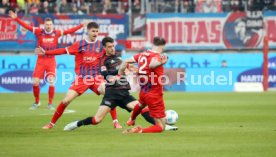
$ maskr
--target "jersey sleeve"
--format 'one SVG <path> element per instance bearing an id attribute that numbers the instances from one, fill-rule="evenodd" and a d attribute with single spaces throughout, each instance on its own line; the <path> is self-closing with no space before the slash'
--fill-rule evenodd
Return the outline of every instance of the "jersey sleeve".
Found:
<path id="1" fill-rule="evenodd" d="M 42 30 L 41 28 L 37 27 L 33 27 L 33 33 L 38 37 L 39 37 Z"/>
<path id="2" fill-rule="evenodd" d="M 66 54 L 66 49 L 64 48 L 60 48 L 58 49 L 51 50 L 45 51 L 46 56 L 47 55 L 59 55 Z"/>
<path id="3" fill-rule="evenodd" d="M 81 52 L 80 42 L 75 42 L 75 43 L 70 46 L 69 46 L 65 48 L 67 53 L 67 54 L 72 55 L 76 55 L 80 52 Z"/>
<path id="4" fill-rule="evenodd" d="M 161 55 L 160 54 L 156 54 L 151 58 L 156 58 L 157 60 L 157 61 L 161 62 Z"/>
<path id="5" fill-rule="evenodd" d="M 107 56 L 103 56 L 101 59 L 101 75 L 104 76 L 105 81 L 106 79 L 106 78 L 108 74 L 107 68 L 105 63 L 106 57 Z"/>
<path id="6" fill-rule="evenodd" d="M 56 32 L 56 36 L 60 37 L 61 35 L 62 37 L 62 31 L 60 30 L 55 30 Z"/>
<path id="7" fill-rule="evenodd" d="M 16 21 L 22 26 L 28 30 L 32 32 L 34 32 L 34 28 L 33 30 L 34 27 L 30 26 L 32 25 L 29 25 L 23 21 L 21 20 L 17 17 L 16 19 L 15 17 L 15 21 Z"/>
<path id="8" fill-rule="evenodd" d="M 63 31 L 63 35 L 71 34 L 75 32 L 83 27 L 83 24 L 80 24 L 80 25 L 73 27 L 69 29 Z"/>

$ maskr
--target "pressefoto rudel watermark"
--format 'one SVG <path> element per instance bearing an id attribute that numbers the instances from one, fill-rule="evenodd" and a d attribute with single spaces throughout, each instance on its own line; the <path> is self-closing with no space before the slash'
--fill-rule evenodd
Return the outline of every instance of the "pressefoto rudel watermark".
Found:
<path id="1" fill-rule="evenodd" d="M 171 78 L 166 75 L 157 76 L 153 71 L 150 75 L 132 75 L 118 79 L 117 78 L 116 84 L 125 85 L 127 84 L 126 77 L 130 84 L 137 83 L 138 81 L 140 85 L 145 85 L 149 83 L 152 85 L 158 85 L 156 84 L 166 85 L 170 84 L 179 85 L 185 84 L 186 85 L 191 85 L 202 86 L 200 85 L 208 86 L 212 86 L 216 85 L 225 86 L 233 85 L 233 72 L 229 70 L 227 74 L 219 74 L 219 75 L 214 71 L 210 71 L 209 73 L 201 74 L 188 74 L 184 72 L 177 72 L 175 76 L 172 76 L 175 78 Z M 78 78 L 81 78 L 82 83 L 86 84 L 87 85 L 92 85 L 96 83 L 102 83 L 103 77 L 104 76 L 98 75 L 96 77 L 88 76 L 90 75 L 84 76 L 75 76 L 74 73 L 68 72 L 61 72 L 61 85 L 65 85 L 74 81 L 75 85 L 78 85 L 80 79 Z M 44 81 L 49 84 L 49 79 L 45 77 Z M 110 85 L 111 85 L 115 83 L 116 82 L 105 82 Z M 113 76 L 107 76 L 107 78 L 110 77 L 115 77 Z M 55 81 L 56 83 L 58 78 L 56 78 Z"/>

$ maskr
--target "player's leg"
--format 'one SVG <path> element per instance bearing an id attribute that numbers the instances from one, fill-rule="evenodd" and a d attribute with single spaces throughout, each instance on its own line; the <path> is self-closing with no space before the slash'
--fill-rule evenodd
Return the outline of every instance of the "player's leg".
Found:
<path id="1" fill-rule="evenodd" d="M 53 101 L 52 103 L 54 97 L 55 91 L 55 84 L 54 86 L 55 81 L 55 77 L 53 76 L 49 76 L 48 78 L 49 82 L 48 97 L 48 109 L 53 110 L 55 109 L 53 105 Z"/>
<path id="2" fill-rule="evenodd" d="M 152 124 L 155 124 L 155 122 L 153 118 L 151 117 L 150 116 L 148 108 L 143 106 L 144 107 L 140 112 L 142 116 L 143 116 L 145 120 Z M 138 105 L 140 109 L 140 107 L 139 102 L 133 98 L 134 100 L 130 102 L 126 105 L 127 107 L 128 108 L 133 111 L 136 105 Z M 134 120 L 130 117 L 128 121 L 127 120 L 127 125 L 129 126 L 133 125 L 131 126 L 135 125 L 135 118 Z M 132 97 L 131 95 L 130 97 Z"/>
<path id="3" fill-rule="evenodd" d="M 43 79 L 44 78 L 44 74 L 45 70 L 44 65 L 39 63 L 39 61 L 37 61 L 37 63 L 33 73 L 33 94 L 35 98 L 35 101 L 30 109 L 35 109 L 39 107 L 40 105 L 40 79 Z"/>
<path id="4" fill-rule="evenodd" d="M 141 131 L 141 133 L 158 133 L 162 132 L 165 128 L 166 124 L 166 118 L 164 117 L 162 118 L 154 118 L 155 124 L 155 125 L 150 126 L 146 128 L 143 128 Z"/>
<path id="5" fill-rule="evenodd" d="M 127 124 L 128 126 L 136 124 L 135 123 L 136 117 L 140 114 L 143 109 L 144 107 L 145 109 L 145 105 L 142 105 L 143 102 L 141 102 L 141 98 L 139 102 L 140 103 L 135 104 L 135 107 L 134 105 L 133 110 L 131 116 L 127 122 Z"/>
<path id="6" fill-rule="evenodd" d="M 110 109 L 110 114 L 111 116 L 113 121 L 113 125 L 115 129 L 121 129 L 122 127 L 119 122 L 117 118 L 117 109 L 115 108 L 111 110 Z"/>
<path id="7" fill-rule="evenodd" d="M 150 116 L 154 118 L 155 124 L 146 128 L 142 128 L 141 126 L 135 127 L 131 129 L 126 130 L 122 133 L 159 133 L 163 131 L 165 127 L 165 121 L 166 123 L 165 114 L 165 108 L 163 98 L 159 96 L 149 96 L 144 97 L 140 95 L 140 100 L 144 101 L 145 104 L 148 104 L 150 115 Z"/>
<path id="8" fill-rule="evenodd" d="M 69 89 L 69 90 L 64 98 L 58 106 L 53 116 L 52 117 L 52 118 L 50 123 L 44 126 L 43 125 L 43 129 L 51 129 L 62 115 L 67 106 L 69 105 L 71 101 L 72 101 L 77 97 L 79 96 L 79 93 L 73 90 Z"/>
<path id="9" fill-rule="evenodd" d="M 155 123 L 155 122 L 154 118 L 151 117 L 149 112 L 149 108 L 147 107 L 146 107 L 141 110 L 141 114 L 144 118 L 145 120 L 154 125 Z M 168 131 L 174 131 L 178 130 L 178 127 L 169 125 L 166 124 L 165 126 L 165 130 Z M 127 107 L 131 110 L 133 110 L 136 105 L 139 102 L 137 101 L 134 101 L 130 102 L 128 105 L 127 103 Z M 133 125 L 133 126 L 135 125 L 135 121 L 131 121 L 131 117 L 127 122 L 128 127 L 129 126 Z"/>
<path id="10" fill-rule="evenodd" d="M 102 121 L 105 117 L 108 112 L 110 112 L 111 108 L 107 106 L 103 105 L 101 105 L 98 110 L 96 114 L 94 116 L 85 118 L 85 119 L 79 121 L 75 121 L 68 124 L 64 127 L 64 130 L 67 131 L 73 130 L 79 127 L 86 125 L 96 125 L 102 122 Z"/>
<path id="11" fill-rule="evenodd" d="M 79 96 L 79 93 L 74 90 L 69 89 L 69 90 L 66 95 L 58 106 L 56 111 L 51 121 L 54 125 L 56 122 L 63 113 L 64 111 L 67 107 L 75 98 Z"/>
<path id="12" fill-rule="evenodd" d="M 166 123 L 165 125 L 166 120 L 165 117 L 163 118 L 154 118 L 155 124 L 150 126 L 146 128 L 142 128 L 141 126 L 137 126 L 130 129 L 125 130 L 122 132 L 127 134 L 128 133 L 159 133 L 163 132 L 163 131 L 165 128 Z"/>
<path id="13" fill-rule="evenodd" d="M 102 94 L 103 96 L 105 93 L 105 84 L 107 83 L 103 82 L 101 83 L 97 86 L 97 89 L 98 93 Z"/>
<path id="14" fill-rule="evenodd" d="M 98 75 L 98 76 L 95 77 L 95 84 L 92 85 L 90 89 L 96 93 L 98 95 L 102 95 L 100 94 L 104 95 L 105 93 L 105 84 L 106 84 L 104 79 L 103 77 Z M 114 109 L 110 111 L 110 114 L 112 118 L 113 122 L 113 124 L 114 128 L 118 128 L 118 129 L 122 128 L 122 127 L 119 122 L 117 118 L 117 114 L 116 109 L 115 107 Z"/>
<path id="15" fill-rule="evenodd" d="M 56 72 L 56 63 L 54 62 L 52 63 L 47 65 L 46 74 L 47 81 L 49 85 L 48 94 L 48 109 L 54 110 L 55 108 L 53 107 L 53 103 L 52 103 L 54 96 L 55 92 L 55 88 Z"/>
<path id="16" fill-rule="evenodd" d="M 141 132 L 144 133 L 159 133 L 163 131 L 165 129 L 166 121 L 165 116 L 166 118 L 165 111 L 165 107 L 164 103 L 163 98 L 162 96 L 149 96 L 151 97 L 146 97 L 145 101 L 148 105 L 149 110 L 150 114 L 150 116 L 154 118 L 155 122 L 155 125 L 150 126 L 146 128 L 143 128 Z"/>
<path id="17" fill-rule="evenodd" d="M 40 78 L 35 77 L 34 79 L 33 77 L 33 94 L 35 98 L 35 101 L 30 109 L 35 109 L 39 107 L 40 105 L 40 85 L 39 87 L 40 82 Z"/>

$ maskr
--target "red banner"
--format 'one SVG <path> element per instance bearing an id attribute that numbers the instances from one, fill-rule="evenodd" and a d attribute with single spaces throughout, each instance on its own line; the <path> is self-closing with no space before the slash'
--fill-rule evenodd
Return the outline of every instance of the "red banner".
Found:
<path id="1" fill-rule="evenodd" d="M 147 28 L 146 37 L 147 43 L 150 43 L 154 36 L 163 36 L 167 41 L 166 49 L 233 49 L 262 48 L 262 40 L 266 32 L 270 39 L 270 47 L 276 48 L 276 14 L 270 13 L 263 14 L 262 12 L 234 12 L 236 13 L 206 14 L 149 14 L 147 17 Z"/>

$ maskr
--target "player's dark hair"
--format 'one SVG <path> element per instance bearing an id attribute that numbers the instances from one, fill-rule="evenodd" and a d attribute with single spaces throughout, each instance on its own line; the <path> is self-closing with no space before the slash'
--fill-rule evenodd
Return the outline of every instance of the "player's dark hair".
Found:
<path id="1" fill-rule="evenodd" d="M 99 27 L 99 25 L 95 22 L 90 22 L 89 24 L 88 22 L 87 28 L 88 30 L 92 28 L 94 28 L 98 29 Z"/>
<path id="2" fill-rule="evenodd" d="M 44 22 L 48 21 L 52 21 L 52 22 L 54 21 L 50 18 L 48 17 L 44 19 Z"/>
<path id="3" fill-rule="evenodd" d="M 164 38 L 160 37 L 154 37 L 153 41 L 153 45 L 158 46 L 162 46 L 166 44 L 166 40 Z"/>
<path id="4" fill-rule="evenodd" d="M 102 45 L 105 46 L 106 46 L 106 44 L 107 42 L 114 43 L 114 39 L 110 37 L 106 36 L 108 37 L 103 38 L 102 41 Z"/>

